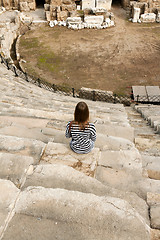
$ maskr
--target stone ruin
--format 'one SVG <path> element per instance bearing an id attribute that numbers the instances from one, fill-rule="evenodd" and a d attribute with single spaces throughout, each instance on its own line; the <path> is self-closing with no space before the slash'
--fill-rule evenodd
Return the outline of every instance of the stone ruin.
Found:
<path id="1" fill-rule="evenodd" d="M 60 24 L 66 26 L 67 24 L 68 28 L 74 29 L 93 28 L 103 29 L 101 28 L 104 28 L 114 26 L 114 19 L 113 15 L 110 11 L 111 7 L 111 1 L 105 0 L 106 1 L 98 0 L 84 0 L 80 1 L 70 0 L 52 0 L 48 3 L 44 4 L 44 7 L 47 21 L 51 22 L 50 25 L 52 27 L 57 24 L 58 24 L 57 21 L 62 23 Z"/>
<path id="2" fill-rule="evenodd" d="M 145 1 L 141 0 L 139 1 L 130 1 L 130 11 L 131 17 L 132 22 L 136 22 L 140 23 L 142 22 L 146 23 L 151 22 L 155 22 L 155 21 L 159 23 L 160 21 L 160 0 L 152 0 L 154 1 L 149 0 Z"/>
<path id="3" fill-rule="evenodd" d="M 66 22 L 70 28 L 76 29 L 97 27 L 98 28 L 104 28 L 114 26 L 114 22 L 113 15 L 111 12 L 112 0 L 11 0 L 0 0 L 0 7 L 4 7 L 7 10 L 18 10 L 24 12 L 35 10 L 40 5 L 44 7 L 45 12 L 47 21 L 51 21 Z M 156 22 L 154 21 L 160 22 L 160 0 L 140 0 L 136 1 L 124 0 L 119 1 L 123 7 L 129 11 L 132 22 Z M 56 25 L 56 22 L 52 22 L 51 25 Z"/>

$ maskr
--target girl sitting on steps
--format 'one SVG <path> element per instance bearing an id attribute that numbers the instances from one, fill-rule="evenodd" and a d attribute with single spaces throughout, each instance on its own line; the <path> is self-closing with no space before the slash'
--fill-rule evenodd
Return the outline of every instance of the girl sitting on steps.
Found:
<path id="1" fill-rule="evenodd" d="M 65 136 L 68 138 L 72 138 L 70 144 L 71 149 L 75 152 L 80 154 L 89 153 L 92 149 L 94 147 L 94 143 L 96 139 L 96 129 L 94 124 L 89 122 L 89 110 L 87 104 L 84 102 L 79 102 L 76 106 L 74 114 L 74 119 L 73 121 L 69 121 L 66 127 L 66 131 Z"/>

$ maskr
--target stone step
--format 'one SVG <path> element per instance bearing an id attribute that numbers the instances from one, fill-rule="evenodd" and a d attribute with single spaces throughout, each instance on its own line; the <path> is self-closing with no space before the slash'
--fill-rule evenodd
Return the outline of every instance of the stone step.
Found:
<path id="1" fill-rule="evenodd" d="M 74 239 L 72 240 L 91 239 L 101 240 L 103 239 L 128 240 L 128 235 L 132 239 L 140 240 L 142 239 L 149 240 L 150 238 L 149 228 L 142 217 L 125 201 L 117 198 L 109 197 L 100 197 L 93 194 L 89 194 L 70 191 L 62 189 L 51 189 L 40 187 L 30 187 L 21 193 L 15 207 L 15 214 L 9 224 L 7 229 L 4 234 L 2 240 L 8 240 L 12 238 L 16 240 L 25 239 L 46 239 L 59 240 L 63 239 L 67 240 Z"/>
<path id="2" fill-rule="evenodd" d="M 40 159 L 46 146 L 46 144 L 40 141 L 35 140 L 31 139 L 24 138 L 20 138 L 12 136 L 0 135 L 0 151 L 6 153 L 10 153 L 23 155 L 33 157 L 34 159 L 34 163 L 36 164 Z"/>
<path id="3" fill-rule="evenodd" d="M 129 139 L 119 137 L 111 136 L 105 135 L 107 134 L 98 133 L 97 136 L 95 144 L 96 147 L 100 148 L 101 151 L 108 150 L 118 151 L 123 150 L 132 150 L 130 149 L 135 148 L 135 146 L 132 141 L 128 140 Z"/>
<path id="4" fill-rule="evenodd" d="M 2 90 L 2 94 L 3 93 L 5 89 L 5 94 L 1 95 L 4 97 L 11 96 L 16 97 L 16 93 L 18 94 L 15 103 L 17 102 L 18 98 L 19 98 L 27 103 L 26 98 L 25 98 L 27 91 L 30 96 L 31 97 L 27 100 L 30 102 L 34 105 L 34 103 L 40 102 L 42 104 L 45 103 L 49 104 L 51 107 L 51 102 L 55 101 L 55 104 L 62 105 L 66 107 L 72 106 L 76 104 L 79 100 L 75 98 L 70 97 L 66 97 L 62 95 L 50 92 L 44 89 L 38 87 L 23 80 L 19 78 L 15 78 L 13 73 L 12 72 L 5 69 L 5 73 L 0 82 L 0 90 Z M 126 114 L 124 108 L 122 104 L 115 104 L 99 102 L 97 107 L 94 102 L 87 100 L 85 100 L 90 106 L 94 108 L 103 110 L 105 113 L 110 112 L 115 113 L 116 111 L 119 116 L 121 114 L 119 113 Z M 6 82 L 6 85 L 4 85 L 4 82 Z M 44 99 L 42 100 L 40 101 L 40 99 Z M 34 99 L 34 101 L 31 100 Z M 54 103 L 52 106 L 53 107 Z"/>
<path id="5" fill-rule="evenodd" d="M 130 149 L 132 150 L 120 150 L 116 151 L 110 150 L 105 150 L 101 152 L 101 154 L 100 158 L 98 162 L 98 166 L 102 166 L 106 168 L 114 169 L 119 170 L 123 170 L 127 173 L 129 173 L 133 175 L 136 173 L 136 176 L 142 176 L 142 161 L 141 156 L 137 149 L 135 148 Z"/>
<path id="6" fill-rule="evenodd" d="M 157 133 L 160 133 L 160 106 L 154 105 L 145 105 L 147 106 L 139 105 L 141 106 L 137 105 L 139 106 L 135 106 L 135 109 L 141 114 L 143 118 L 145 118 L 148 122 L 154 129 Z"/>
<path id="7" fill-rule="evenodd" d="M 143 154 L 154 156 L 160 156 L 160 140 L 159 138 L 155 138 L 151 136 L 146 136 L 144 137 L 139 137 L 135 138 L 135 144 L 136 146 L 139 150 Z"/>
<path id="8" fill-rule="evenodd" d="M 147 196 L 147 192 L 158 193 L 160 193 L 160 181 L 155 180 L 144 177 L 143 176 L 141 177 L 135 171 L 134 175 L 127 172 L 126 170 L 122 169 L 116 169 L 108 167 L 100 166 L 99 165 L 96 169 L 96 173 L 95 176 L 97 180 L 101 182 L 105 185 L 118 189 L 122 191 L 134 192 L 140 197 L 145 200 L 146 200 Z"/>
<path id="9" fill-rule="evenodd" d="M 14 206 L 16 200 L 20 192 L 20 191 L 12 182 L 8 180 L 0 179 L 0 239 L 5 227 L 11 216 L 11 213 Z"/>
<path id="10" fill-rule="evenodd" d="M 35 161 L 34 161 L 33 157 L 25 156 L 17 154 L 3 153 L 1 151 L 0 156 L 0 179 L 6 179 L 12 181 L 19 189 L 21 185 L 25 180 L 26 174 L 28 170 L 30 165 L 33 165 Z"/>
<path id="11" fill-rule="evenodd" d="M 147 196 L 147 202 L 150 208 L 149 207 L 150 213 L 151 223 L 151 227 L 155 229 L 159 229 L 160 231 L 160 217 L 159 219 L 160 213 L 160 194 L 158 194 L 148 193 Z"/>
<path id="12" fill-rule="evenodd" d="M 27 104 L 24 104 L 24 101 L 17 101 L 17 99 L 6 99 L 1 101 L 3 102 L 1 103 L 0 104 L 0 111 L 2 115 L 6 114 L 10 114 L 14 115 L 16 111 L 16 113 L 23 116 L 26 112 L 27 110 L 29 116 L 31 117 L 34 110 L 33 118 L 34 117 L 43 117 L 43 118 L 48 116 L 48 113 L 54 113 L 55 115 L 66 112 L 71 119 L 73 118 L 74 108 L 61 106 L 60 104 L 56 106 L 54 102 L 54 106 L 44 106 L 44 102 L 39 102 L 41 103 L 36 104 L 32 101 L 29 105 L 28 103 L 28 99 L 26 99 Z M 90 111 L 90 116 L 91 120 L 92 118 L 98 123 L 102 124 L 107 124 L 110 122 L 114 123 L 113 124 L 125 126 L 129 126 L 128 120 L 126 115 L 124 111 L 121 115 L 114 112 L 115 111 L 106 113 L 104 111 L 96 110 L 91 108 Z M 40 111 L 41 111 L 41 115 L 40 116 Z"/>
<path id="13" fill-rule="evenodd" d="M 28 108 L 22 107 L 13 106 L 9 108 L 4 108 L 0 111 L 0 115 L 16 116 L 19 117 L 30 117 L 35 118 L 50 119 L 54 118 L 55 119 L 66 119 L 66 122 L 68 119 L 72 119 L 73 116 L 71 114 L 63 113 L 63 111 L 46 111 L 39 109 Z"/>
<path id="14" fill-rule="evenodd" d="M 107 126 L 107 125 L 98 124 L 96 127 L 97 132 L 107 135 L 117 137 L 125 138 L 133 142 L 134 140 L 134 128 L 126 126 L 125 127 L 123 126 L 115 125 L 111 124 Z"/>
<path id="15" fill-rule="evenodd" d="M 50 138 L 49 138 L 42 133 L 40 128 L 34 128 L 30 129 L 24 126 L 16 124 L 18 125 L 14 126 L 9 126 L 2 128 L 0 128 L 0 134 L 3 135 L 14 136 L 22 138 L 26 138 L 33 139 L 41 141 L 45 143 L 47 143 L 52 140 L 54 139 Z"/>
<path id="16" fill-rule="evenodd" d="M 94 194 L 98 196 L 106 196 L 117 197 L 127 201 L 134 208 L 138 211 L 138 212 L 146 221 L 149 225 L 148 207 L 145 201 L 138 197 L 135 193 L 120 191 L 116 189 L 104 185 L 100 182 L 94 178 L 86 176 L 85 174 L 74 169 L 74 168 L 59 164 L 44 164 L 42 165 L 34 166 L 31 171 L 27 174 L 26 180 L 23 186 L 23 190 L 29 186 L 41 186 L 47 188 L 58 188 L 65 189 L 73 191 L 77 191 L 85 193 L 90 193 Z"/>
<path id="17" fill-rule="evenodd" d="M 160 230 L 156 229 L 151 229 L 151 240 L 159 240 L 160 238 Z"/>
<path id="18" fill-rule="evenodd" d="M 99 148 L 94 148 L 91 152 L 86 155 L 87 154 L 77 154 L 72 151 L 69 146 L 69 144 L 66 145 L 64 144 L 49 142 L 46 147 L 42 157 L 41 160 L 41 164 L 46 164 L 46 163 L 50 164 L 54 164 L 57 163 L 62 164 L 73 167 L 79 171 L 83 172 L 87 175 L 90 176 L 94 176 L 95 168 L 96 170 L 97 163 L 100 157 L 100 152 Z"/>
<path id="19" fill-rule="evenodd" d="M 51 120 L 47 119 L 23 117 L 5 116 L 0 116 L 0 134 L 6 135 L 10 135 L 20 137 L 31 138 L 42 141 L 46 143 L 52 140 L 52 141 L 62 143 L 68 143 L 69 140 L 64 137 L 67 121 L 52 119 Z M 108 143 L 111 149 L 113 145 L 119 144 L 118 145 L 119 147 L 125 145 L 128 149 L 128 146 L 132 146 L 131 142 L 122 138 L 114 137 L 110 137 L 105 135 L 107 133 L 103 134 L 98 133 L 97 137 L 96 146 L 100 147 L 101 149 L 104 148 Z M 108 135 L 111 134 L 116 135 L 113 127 L 113 134 L 108 125 L 107 129 L 109 129 Z M 97 124 L 96 122 L 96 127 L 99 126 L 98 122 Z M 100 127 L 102 126 L 101 124 Z M 118 141 L 119 143 L 116 142 Z"/>
<path id="20" fill-rule="evenodd" d="M 142 159 L 143 167 L 147 172 L 148 177 L 152 179 L 159 180 L 160 180 L 160 157 L 153 156 L 147 155 L 142 155 Z"/>
<path id="21" fill-rule="evenodd" d="M 128 114 L 128 118 L 131 126 L 135 128 L 134 129 L 135 137 L 139 137 L 143 136 L 141 137 L 149 136 L 155 138 L 155 133 L 153 129 L 149 127 L 148 122 L 142 118 L 141 114 L 137 112 L 134 108 L 130 107 L 125 107 L 126 110 Z"/>

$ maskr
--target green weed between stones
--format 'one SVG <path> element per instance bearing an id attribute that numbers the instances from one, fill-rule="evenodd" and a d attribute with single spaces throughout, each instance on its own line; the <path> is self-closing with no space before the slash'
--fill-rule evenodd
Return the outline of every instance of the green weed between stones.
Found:
<path id="1" fill-rule="evenodd" d="M 57 57 L 53 52 L 51 53 L 43 53 L 38 57 L 38 61 L 37 66 L 44 69 L 47 69 L 52 72 L 57 72 L 55 73 L 59 72 L 61 63 L 61 59 L 58 55 Z"/>

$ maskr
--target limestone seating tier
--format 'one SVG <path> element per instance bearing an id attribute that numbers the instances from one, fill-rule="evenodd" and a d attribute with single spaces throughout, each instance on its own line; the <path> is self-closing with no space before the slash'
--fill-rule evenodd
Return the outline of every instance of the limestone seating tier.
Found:
<path id="1" fill-rule="evenodd" d="M 150 223 L 148 213 L 148 205 L 146 204 L 147 192 L 160 193 L 160 184 L 151 179 L 143 178 L 141 156 L 133 143 L 134 135 L 133 129 L 129 124 L 125 108 L 120 104 L 95 103 L 90 101 L 86 101 L 89 106 L 91 119 L 95 123 L 97 131 L 97 140 L 94 150 L 86 155 L 78 155 L 72 152 L 69 147 L 69 140 L 64 138 L 66 122 L 73 119 L 74 106 L 81 100 L 49 92 L 15 77 L 12 72 L 8 71 L 0 64 L 0 151 L 0 226 L 0 239 L 53 239 L 66 240 L 73 239 L 100 240 L 105 238 L 118 240 L 131 238 L 136 240 L 145 239 L 150 239 Z M 159 226 L 158 221 L 153 219 L 153 228 Z M 5 188 L 6 194 L 2 195 Z"/>
<path id="2" fill-rule="evenodd" d="M 149 229 L 141 216 L 125 201 L 121 199 L 111 197 L 97 196 L 93 194 L 89 194 L 61 189 L 54 189 L 39 187 L 30 187 L 21 192 L 15 206 L 15 214 L 10 222 L 6 231 L 2 239 L 28 239 L 28 235 L 32 239 L 63 239 L 67 240 L 72 239 L 97 239 L 112 238 L 113 234 L 115 240 L 121 239 L 126 240 L 128 239 L 128 235 L 133 239 L 149 239 Z M 136 231 L 136 237 L 134 236 Z"/>

